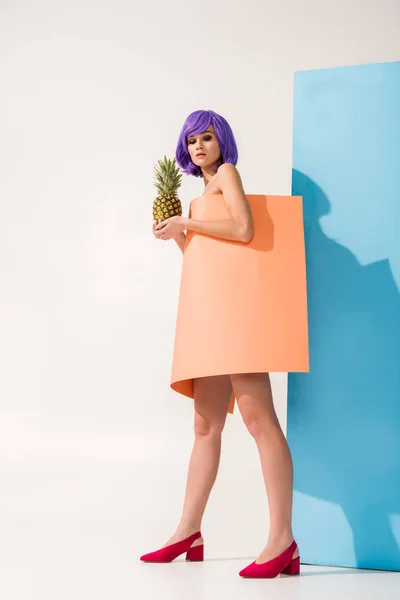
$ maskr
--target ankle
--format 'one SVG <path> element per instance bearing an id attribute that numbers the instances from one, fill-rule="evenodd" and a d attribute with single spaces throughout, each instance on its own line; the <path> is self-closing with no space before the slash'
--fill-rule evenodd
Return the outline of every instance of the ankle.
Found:
<path id="1" fill-rule="evenodd" d="M 184 538 L 188 537 L 199 531 L 201 531 L 201 526 L 197 524 L 191 525 L 193 524 L 180 524 L 177 529 L 175 535 L 178 535 Z"/>
<path id="2" fill-rule="evenodd" d="M 290 529 L 282 529 L 278 531 L 271 531 L 269 532 L 268 541 L 270 543 L 274 543 L 283 540 L 289 541 L 294 539 L 293 531 Z"/>

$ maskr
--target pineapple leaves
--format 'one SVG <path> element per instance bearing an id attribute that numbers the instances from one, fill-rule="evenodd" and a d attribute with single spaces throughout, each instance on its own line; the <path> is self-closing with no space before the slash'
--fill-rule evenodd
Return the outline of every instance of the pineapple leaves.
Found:
<path id="1" fill-rule="evenodd" d="M 161 194 L 168 194 L 174 196 L 181 184 L 182 177 L 182 173 L 177 165 L 175 157 L 173 160 L 169 159 L 164 154 L 163 160 L 158 160 L 156 165 L 154 163 L 154 185 Z"/>

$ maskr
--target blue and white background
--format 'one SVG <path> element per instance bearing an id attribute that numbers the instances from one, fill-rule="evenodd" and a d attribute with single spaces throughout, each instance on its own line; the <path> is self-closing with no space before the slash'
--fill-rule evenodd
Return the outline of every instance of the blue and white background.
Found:
<path id="1" fill-rule="evenodd" d="M 185 117 L 195 109 L 214 109 L 231 124 L 239 147 L 238 168 L 247 194 L 290 195 L 304 193 L 310 318 L 311 373 L 297 376 L 286 373 L 271 373 L 275 409 L 292 448 L 295 467 L 294 527 L 303 563 L 398 567 L 399 535 L 399 319 L 398 168 L 400 163 L 398 62 L 400 53 L 399 0 L 250 0 L 203 0 L 201 5 L 185 0 L 134 2 L 123 0 L 1 1 L 0 6 L 0 164 L 0 597 L 9 600 L 55 600 L 91 598 L 193 598 L 258 594 L 252 583 L 221 575 L 223 563 L 218 560 L 181 578 L 179 566 L 156 577 L 141 568 L 138 557 L 168 540 L 180 517 L 193 438 L 193 403 L 169 389 L 182 254 L 174 242 L 156 240 L 151 232 L 151 208 L 154 198 L 153 165 L 162 155 L 172 156 Z M 269 511 L 257 448 L 237 412 L 225 424 L 220 470 L 203 520 L 207 559 L 226 559 L 231 572 L 258 556 L 269 538 Z M 202 180 L 184 176 L 180 195 L 185 213 L 204 188 Z M 292 585 L 308 598 L 307 583 L 317 579 L 302 578 Z"/>

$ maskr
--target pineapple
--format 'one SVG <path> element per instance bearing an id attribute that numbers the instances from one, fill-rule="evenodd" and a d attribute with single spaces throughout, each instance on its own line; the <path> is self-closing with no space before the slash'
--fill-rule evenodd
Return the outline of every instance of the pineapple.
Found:
<path id="1" fill-rule="evenodd" d="M 182 205 L 177 195 L 177 191 L 181 184 L 182 175 L 178 166 L 177 168 L 175 157 L 172 162 L 164 155 L 164 161 L 159 160 L 157 165 L 154 166 L 155 178 L 156 178 L 155 185 L 159 193 L 153 204 L 153 219 L 157 221 L 163 221 L 177 215 L 182 216 Z"/>

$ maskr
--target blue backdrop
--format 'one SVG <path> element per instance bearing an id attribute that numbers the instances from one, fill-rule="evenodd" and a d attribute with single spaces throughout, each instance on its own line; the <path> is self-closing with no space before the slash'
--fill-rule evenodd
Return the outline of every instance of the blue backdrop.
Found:
<path id="1" fill-rule="evenodd" d="M 295 468 L 293 522 L 302 563 L 395 570 L 400 570 L 400 197 L 400 62 L 300 72 L 295 73 L 293 175 L 292 194 L 303 196 L 307 267 L 310 356 L 310 374 L 289 374 L 287 434 Z"/>

